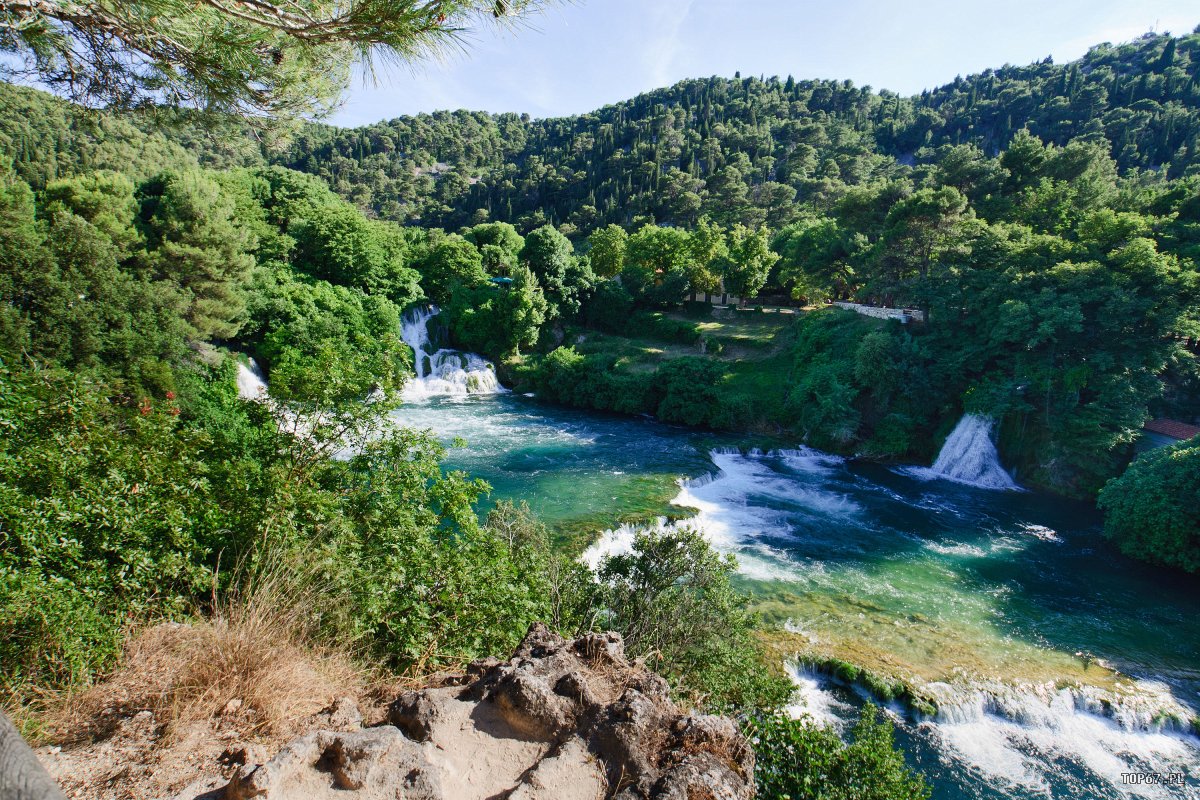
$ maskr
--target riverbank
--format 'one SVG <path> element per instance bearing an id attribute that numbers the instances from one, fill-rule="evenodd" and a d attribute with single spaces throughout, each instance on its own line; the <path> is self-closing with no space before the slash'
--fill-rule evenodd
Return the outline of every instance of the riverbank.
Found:
<path id="1" fill-rule="evenodd" d="M 1020 371 L 1001 380 L 980 378 L 964 359 L 963 345 L 935 326 L 902 325 L 898 321 L 874 319 L 833 307 L 792 315 L 743 311 L 728 320 L 672 314 L 635 314 L 626 331 L 616 332 L 569 327 L 557 349 L 501 359 L 496 366 L 502 382 L 518 393 L 532 393 L 544 401 L 581 409 L 650 415 L 665 423 L 806 444 L 829 452 L 887 464 L 930 464 L 963 413 L 978 413 L 998 420 L 993 435 L 1005 466 L 1021 485 L 1092 502 L 1103 482 L 1119 474 L 1132 454 L 1128 443 L 1136 438 L 1141 417 L 1135 413 L 1083 433 L 1069 434 L 1063 420 L 1035 412 L 1025 396 L 1030 387 Z"/>

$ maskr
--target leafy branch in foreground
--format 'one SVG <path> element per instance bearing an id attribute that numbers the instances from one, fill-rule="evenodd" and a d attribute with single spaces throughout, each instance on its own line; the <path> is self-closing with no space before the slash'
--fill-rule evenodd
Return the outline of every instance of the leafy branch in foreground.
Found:
<path id="1" fill-rule="evenodd" d="M 482 22 L 517 16 L 538 5 L 538 0 L 362 0 L 352 3 L 323 0 L 104 0 L 84 3 L 74 0 L 0 0 L 0 51 L 18 55 L 18 65 L 4 68 L 9 75 L 30 75 L 82 102 L 128 106 L 160 103 L 193 105 L 209 109 L 291 116 L 327 111 L 349 82 L 352 63 L 374 53 L 407 61 L 434 56 L 457 42 L 463 32 Z"/>

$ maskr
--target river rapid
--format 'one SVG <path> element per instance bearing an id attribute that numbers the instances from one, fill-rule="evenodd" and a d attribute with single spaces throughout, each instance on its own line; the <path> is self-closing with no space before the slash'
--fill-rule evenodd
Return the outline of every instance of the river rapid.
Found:
<path id="1" fill-rule="evenodd" d="M 430 429 L 443 441 L 466 440 L 465 446 L 450 447 L 446 465 L 485 479 L 493 488 L 491 499 L 522 499 L 569 540 L 589 545 L 583 557 L 593 561 L 630 545 L 636 519 L 651 525 L 691 524 L 699 527 L 718 549 L 738 557 L 741 586 L 794 649 L 820 657 L 835 656 L 902 679 L 937 706 L 934 714 L 921 714 L 893 703 L 889 708 L 910 759 L 932 779 L 935 798 L 1200 798 L 1200 740 L 1189 729 L 1200 703 L 1200 586 L 1179 574 L 1151 568 L 1121 556 L 1100 537 L 1098 514 L 1086 505 L 1027 491 L 990 489 L 944 479 L 931 470 L 891 468 L 849 461 L 798 446 L 761 451 L 735 439 L 628 418 L 555 408 L 509 393 L 443 395 L 418 391 L 394 416 L 401 425 Z M 794 710 L 847 730 L 864 702 L 864 692 L 791 664 L 798 691 Z M 1127 782 L 1126 773 L 1184 774 L 1184 785 Z M 966 419 L 959 438 L 970 448 L 987 424 Z"/>

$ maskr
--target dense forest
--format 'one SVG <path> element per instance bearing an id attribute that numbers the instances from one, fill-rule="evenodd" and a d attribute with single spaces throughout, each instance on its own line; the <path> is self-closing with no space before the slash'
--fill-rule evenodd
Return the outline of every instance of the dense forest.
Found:
<path id="1" fill-rule="evenodd" d="M 766 667 L 750 613 L 728 583 L 734 568 L 693 531 L 638 538 L 634 553 L 610 558 L 595 576 L 551 545 L 552 535 L 521 506 L 502 504 L 481 521 L 474 506 L 487 487 L 439 466 L 443 450 L 429 435 L 390 429 L 385 420 L 417 358 L 399 338 L 401 314 L 421 303 L 440 306 L 439 336 L 494 359 L 505 382 L 554 402 L 786 439 L 875 460 L 927 461 L 964 411 L 998 418 L 1000 452 L 1025 484 L 1094 500 L 1109 513 L 1108 533 L 1132 556 L 1194 571 L 1200 564 L 1193 444 L 1129 464 L 1141 426 L 1151 414 L 1199 419 L 1200 257 L 1200 33 L 1093 47 L 1079 62 L 993 69 L 912 98 L 840 82 L 746 77 L 691 80 L 571 119 L 443 111 L 349 130 L 309 123 L 265 129 L 239 118 L 174 109 L 135 112 L 91 111 L 35 90 L 0 83 L 0 654 L 3 686 L 23 701 L 89 680 L 115 663 L 128 620 L 187 615 L 252 577 L 296 566 L 328 596 L 305 612 L 313 635 L 350 642 L 391 669 L 416 674 L 510 647 L 534 618 L 571 631 L 603 625 L 625 632 L 633 655 L 655 654 L 677 693 L 713 710 L 771 710 L 784 701 L 789 685 Z M 755 323 L 763 297 L 799 310 L 760 343 L 709 336 L 713 294 L 739 298 L 727 315 Z M 269 375 L 270 402 L 240 402 L 233 376 L 248 355 Z M 906 325 L 824 307 L 829 299 L 915 309 L 923 319 Z M 881 769 L 921 797 L 880 733 Z M 1140 502 L 1147 484 L 1184 489 L 1154 492 L 1150 511 Z M 654 360 L 638 360 L 636 341 L 655 342 Z"/>
<path id="2" fill-rule="evenodd" d="M 1024 129 L 1046 143 L 1062 147 L 1073 140 L 1103 144 L 1121 173 L 1156 172 L 1172 179 L 1193 172 L 1200 162 L 1200 37 L 1147 36 L 1129 44 L 1097 46 L 1079 61 L 1060 66 L 1049 62 L 987 71 L 911 98 L 844 82 L 752 77 L 692 79 L 583 116 L 537 121 L 511 114 L 494 116 L 458 111 L 398 119 L 351 130 L 314 126 L 306 128 L 283 152 L 267 155 L 272 161 L 324 177 L 337 192 L 384 218 L 453 228 L 482 221 L 508 221 L 525 232 L 546 222 L 585 234 L 606 223 L 633 224 L 638 217 L 688 227 L 704 216 L 727 223 L 781 227 L 806 211 L 825 210 L 851 187 L 927 172 L 957 146 L 972 145 L 988 156 L 998 155 Z"/>
<path id="3" fill-rule="evenodd" d="M 1171 179 L 1194 173 L 1200 158 L 1200 36 L 1147 35 L 1129 44 L 1094 46 L 1082 59 L 1060 66 L 1047 61 L 986 71 L 910 98 L 845 82 L 749 77 L 688 80 L 585 115 L 532 121 L 528 115 L 443 111 L 347 129 L 306 123 L 287 139 L 216 134 L 193 116 L 164 135 L 211 168 L 274 163 L 320 176 L 338 193 L 378 217 L 451 229 L 484 221 L 508 221 L 524 232 L 549 221 L 573 237 L 609 223 L 632 225 L 639 217 L 687 227 L 700 218 L 781 227 L 805 212 L 825 210 L 851 187 L 932 171 L 956 146 L 969 145 L 995 157 L 1023 130 L 1056 147 L 1076 141 L 1102 144 L 1122 174 L 1150 173 Z M 23 178 L 36 186 L 63 171 L 105 165 L 105 142 L 123 132 L 92 130 L 80 115 L 9 95 L 5 103 L 33 114 L 4 114 L 2 140 Z M 150 165 L 165 143 L 152 133 L 150 142 L 136 147 Z"/>
<path id="4" fill-rule="evenodd" d="M 142 181 L 170 164 L 207 170 L 289 168 L 316 176 L 370 219 L 306 221 L 293 255 L 313 277 L 350 283 L 373 296 L 389 292 L 400 309 L 423 296 L 442 306 L 455 343 L 501 360 L 504 373 L 557 399 L 725 428 L 787 430 L 823 447 L 889 458 L 927 458 L 963 407 L 1001 417 L 1001 449 L 1025 481 L 1073 494 L 1091 495 L 1123 466 L 1147 413 L 1195 420 L 1200 411 L 1194 355 L 1197 332 L 1195 259 L 1200 252 L 1200 109 L 1200 36 L 1146 35 L 1130 44 L 1096 46 L 1077 62 L 993 69 L 910 99 L 841 83 L 752 78 L 690 80 L 578 118 L 537 120 L 516 116 L 444 111 L 350 130 L 310 124 L 257 136 L 235 119 L 175 110 L 123 115 L 87 112 L 31 90 L 3 86 L 0 144 L 18 177 L 38 193 L 69 176 L 110 168 Z M 611 353 L 551 352 L 576 327 L 612 332 L 630 314 L 679 310 L 686 298 L 717 292 L 803 304 L 838 299 L 920 308 L 929 322 L 911 329 L 807 318 L 772 376 L 709 357 L 669 364 L 653 376 L 629 374 Z M 315 229 L 364 230 L 349 250 L 317 252 L 301 241 Z M 643 319 L 668 339 L 699 342 L 696 326 Z M 707 399 L 662 405 L 674 382 Z M 491 277 L 513 281 L 511 293 L 496 295 Z M 257 349 L 249 326 L 231 339 Z"/>

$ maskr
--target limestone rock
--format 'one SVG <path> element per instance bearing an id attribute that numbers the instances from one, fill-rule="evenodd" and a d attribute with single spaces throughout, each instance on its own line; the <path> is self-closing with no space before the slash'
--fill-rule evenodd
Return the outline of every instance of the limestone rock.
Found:
<path id="1" fill-rule="evenodd" d="M 221 794 L 227 800 L 318 800 L 338 798 L 362 800 L 601 800 L 612 796 L 621 800 L 747 800 L 753 796 L 753 752 L 735 724 L 727 718 L 682 713 L 671 701 L 666 681 L 625 657 L 622 640 L 617 634 L 593 634 L 568 641 L 535 624 L 509 660 L 485 659 L 470 664 L 465 675 L 440 686 L 401 694 L 390 706 L 385 725 L 364 729 L 352 700 L 339 701 L 317 718 L 334 730 L 319 730 L 292 742 L 263 764 L 259 752 L 230 753 L 230 763 L 242 763 Z"/>

